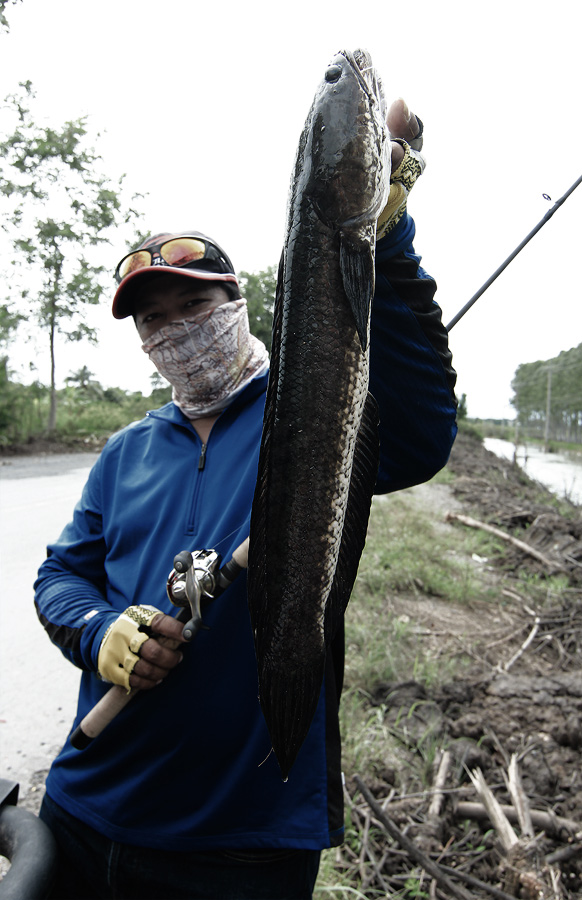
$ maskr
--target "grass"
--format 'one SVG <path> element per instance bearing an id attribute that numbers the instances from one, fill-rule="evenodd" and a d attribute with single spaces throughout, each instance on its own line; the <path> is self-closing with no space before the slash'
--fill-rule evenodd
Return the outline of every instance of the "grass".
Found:
<path id="1" fill-rule="evenodd" d="M 401 592 L 405 591 L 448 599 L 454 602 L 467 602 L 482 596 L 480 581 L 470 576 L 474 569 L 470 561 L 473 555 L 490 557 L 500 545 L 495 539 L 483 533 L 469 533 L 436 527 L 434 517 L 427 514 L 426 509 L 415 504 L 413 494 L 406 493 L 387 497 L 373 505 L 368 544 L 361 565 L 356 591 L 373 589 L 380 581 L 384 591 Z"/>
<path id="2" fill-rule="evenodd" d="M 488 559 L 498 551 L 499 543 L 489 535 L 464 529 L 436 527 L 434 520 L 415 500 L 410 491 L 384 498 L 373 504 L 366 548 L 362 557 L 358 577 L 346 615 L 346 640 L 347 644 L 346 687 L 358 686 L 361 691 L 371 691 L 376 683 L 413 677 L 424 684 L 433 684 L 438 676 L 436 661 L 418 655 L 417 642 L 409 618 L 390 614 L 390 598 L 395 595 L 410 597 L 411 605 L 418 597 L 434 597 L 456 604 L 469 604 L 475 601 L 489 601 L 493 599 L 492 587 L 480 577 L 477 559 Z M 441 669 L 440 678 L 452 674 Z"/>

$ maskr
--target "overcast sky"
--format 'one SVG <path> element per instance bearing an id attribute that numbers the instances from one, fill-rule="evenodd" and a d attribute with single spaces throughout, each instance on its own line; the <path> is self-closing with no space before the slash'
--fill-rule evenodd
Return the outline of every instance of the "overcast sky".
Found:
<path id="1" fill-rule="evenodd" d="M 289 180 L 299 134 L 325 65 L 339 48 L 367 47 L 383 79 L 389 99 L 403 96 L 424 121 L 427 167 L 408 204 L 417 225 L 416 248 L 439 287 L 438 296 L 447 323 L 582 172 L 580 105 L 582 10 L 581 0 L 467 2 L 463 0 L 416 0 L 412 3 L 299 0 L 281 4 L 252 0 L 199 5 L 183 0 L 25 0 L 7 9 L 11 33 L 0 36 L 0 95 L 5 96 L 29 78 L 38 92 L 38 108 L 54 125 L 86 114 L 105 171 L 114 178 L 125 172 L 131 189 L 149 193 L 142 203 L 148 231 L 194 228 L 215 237 L 229 253 L 236 268 L 254 271 L 277 263 L 282 245 Z M 458 393 L 466 393 L 470 417 L 512 417 L 510 381 L 518 364 L 551 357 L 582 342 L 582 291 L 579 274 L 582 204 L 582 185 L 450 334 L 459 379 Z M 148 391 L 152 366 L 141 351 L 131 322 L 114 322 L 105 303 L 96 319 L 102 337 L 99 350 L 69 345 L 58 360 L 60 379 L 85 363 L 103 384 Z M 126 250 L 122 241 L 111 249 L 111 269 Z M 15 362 L 32 352 L 22 345 L 14 353 Z M 48 383 L 48 368 L 37 375 Z"/>

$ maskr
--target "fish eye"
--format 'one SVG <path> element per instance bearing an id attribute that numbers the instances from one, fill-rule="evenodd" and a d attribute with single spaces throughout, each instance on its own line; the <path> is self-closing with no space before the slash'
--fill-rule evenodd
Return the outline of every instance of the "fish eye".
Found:
<path id="1" fill-rule="evenodd" d="M 342 70 L 340 66 L 336 65 L 332 65 L 328 67 L 325 73 L 325 80 L 330 83 L 334 83 L 338 81 L 342 74 Z"/>

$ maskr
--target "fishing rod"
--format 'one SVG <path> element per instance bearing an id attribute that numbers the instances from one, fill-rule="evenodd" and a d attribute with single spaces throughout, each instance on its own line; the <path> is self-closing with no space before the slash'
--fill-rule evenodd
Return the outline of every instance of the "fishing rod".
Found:
<path id="1" fill-rule="evenodd" d="M 453 327 L 465 314 L 505 269 L 526 245 L 548 221 L 571 194 L 582 182 L 582 175 L 577 180 L 551 208 L 540 221 L 507 258 L 453 318 L 446 327 L 449 333 Z M 546 199 L 550 199 L 547 195 L 543 194 Z"/>

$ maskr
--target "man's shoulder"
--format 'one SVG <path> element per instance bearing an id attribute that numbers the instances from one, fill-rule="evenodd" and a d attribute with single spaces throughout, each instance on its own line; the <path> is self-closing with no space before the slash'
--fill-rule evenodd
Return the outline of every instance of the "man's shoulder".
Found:
<path id="1" fill-rule="evenodd" d="M 110 436 L 104 449 L 113 449 L 121 445 L 130 437 L 137 436 L 141 433 L 148 433 L 154 427 L 156 422 L 160 420 L 171 422 L 175 421 L 182 415 L 172 401 L 159 408 L 147 412 L 145 416 L 139 419 L 129 423 L 121 429 Z"/>

